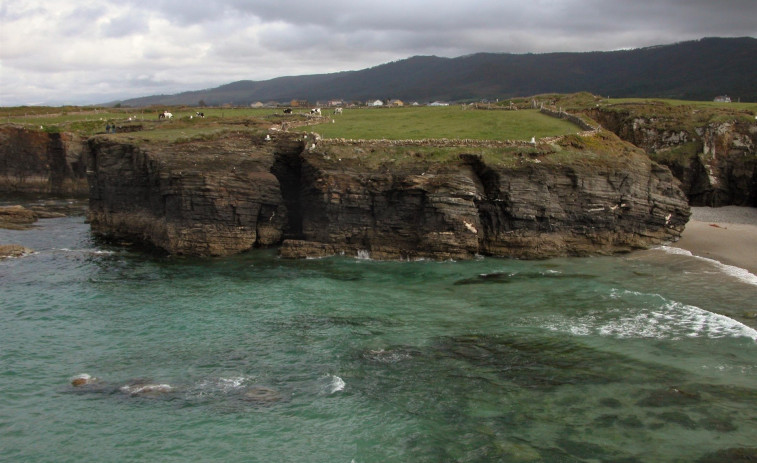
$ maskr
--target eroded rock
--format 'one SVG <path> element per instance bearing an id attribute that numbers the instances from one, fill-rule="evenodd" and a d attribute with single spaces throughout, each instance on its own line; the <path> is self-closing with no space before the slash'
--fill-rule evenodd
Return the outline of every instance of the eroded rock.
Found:
<path id="1" fill-rule="evenodd" d="M 129 144 L 98 136 L 90 141 L 90 220 L 93 232 L 120 240 L 149 243 L 177 255 L 227 255 L 262 246 L 280 245 L 282 257 L 320 257 L 336 254 L 375 259 L 467 259 L 479 254 L 527 258 L 622 252 L 677 239 L 690 215 L 688 205 L 669 170 L 650 161 L 642 152 L 604 132 L 561 139 L 535 152 L 531 144 L 505 146 L 497 160 L 466 153 L 470 148 L 447 143 L 439 148 L 447 158 L 443 161 L 400 144 L 316 140 L 297 134 L 278 134 L 268 142 L 262 136 L 228 135 L 219 139 L 187 143 Z"/>
<path id="2" fill-rule="evenodd" d="M 13 258 L 22 257 L 25 255 L 35 252 L 31 249 L 20 245 L 13 244 L 8 245 L 0 245 L 0 260 L 7 258 Z"/>

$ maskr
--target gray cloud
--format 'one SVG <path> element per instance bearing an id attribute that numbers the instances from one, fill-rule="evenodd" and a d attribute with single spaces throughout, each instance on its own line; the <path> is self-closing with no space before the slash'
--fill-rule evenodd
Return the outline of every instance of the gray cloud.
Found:
<path id="1" fill-rule="evenodd" d="M 457 56 L 481 51 L 519 53 L 608 50 L 648 46 L 712 36 L 757 36 L 757 2 L 753 0 L 638 0 L 631 2 L 623 0 L 474 0 L 452 3 L 427 0 L 368 0 L 357 2 L 353 0 L 256 0 L 216 0 L 212 2 L 187 2 L 183 0 L 69 0 L 61 3 L 44 0 L 23 0 L 0 3 L 0 39 L 1 105 L 60 101 L 60 94 L 76 103 L 95 103 L 119 98 L 204 88 L 243 79 L 260 80 L 280 76 L 360 69 L 415 55 Z"/>
<path id="2" fill-rule="evenodd" d="M 101 26 L 101 31 L 104 36 L 113 38 L 126 37 L 131 35 L 144 33 L 149 31 L 149 26 L 145 18 L 139 14 L 135 14 L 131 15 L 124 15 L 110 19 Z"/>

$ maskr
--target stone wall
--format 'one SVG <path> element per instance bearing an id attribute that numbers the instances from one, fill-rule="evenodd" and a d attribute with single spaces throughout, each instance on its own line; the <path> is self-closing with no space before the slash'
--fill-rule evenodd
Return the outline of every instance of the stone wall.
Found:
<path id="1" fill-rule="evenodd" d="M 600 129 L 599 125 L 595 126 L 591 124 L 579 116 L 562 111 L 561 109 L 553 110 L 543 106 L 540 110 L 541 113 L 549 116 L 567 120 L 575 124 L 585 131 L 596 131 Z"/>

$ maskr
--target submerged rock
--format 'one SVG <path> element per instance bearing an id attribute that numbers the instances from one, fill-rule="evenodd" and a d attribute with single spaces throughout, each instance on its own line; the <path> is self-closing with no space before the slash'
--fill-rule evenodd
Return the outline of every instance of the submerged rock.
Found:
<path id="1" fill-rule="evenodd" d="M 7 258 L 12 258 L 21 257 L 25 255 L 35 252 L 31 249 L 20 245 L 12 244 L 10 245 L 0 245 L 0 260 Z"/>
<path id="2" fill-rule="evenodd" d="M 475 277 L 463 279 L 455 281 L 454 285 L 463 285 L 493 283 L 509 283 L 526 280 L 539 279 L 593 279 L 597 276 L 584 274 L 564 274 L 556 272 L 535 272 L 521 273 L 517 272 L 507 273 L 495 272 L 497 273 L 480 274 Z"/>
<path id="3" fill-rule="evenodd" d="M 102 383 L 98 378 L 90 376 L 90 375 L 85 373 L 74 376 L 70 378 L 70 382 L 72 386 L 77 387 L 87 386 Z"/>
<path id="4" fill-rule="evenodd" d="M 175 391 L 174 387 L 168 384 L 137 381 L 123 386 L 118 390 L 131 396 L 152 397 L 157 397 Z"/>
<path id="5" fill-rule="evenodd" d="M 719 450 L 706 455 L 695 461 L 698 463 L 720 463 L 722 462 L 737 463 L 757 462 L 757 447 L 745 447 L 743 448 L 732 448 Z"/>
<path id="6" fill-rule="evenodd" d="M 701 399 L 699 394 L 686 391 L 676 387 L 671 387 L 666 389 L 652 391 L 647 396 L 636 403 L 637 406 L 650 407 L 661 407 L 678 406 L 698 403 Z"/>
<path id="7" fill-rule="evenodd" d="M 272 404 L 283 400 L 284 396 L 278 391 L 272 388 L 264 386 L 252 386 L 246 389 L 242 397 L 243 400 L 263 405 L 264 404 Z"/>

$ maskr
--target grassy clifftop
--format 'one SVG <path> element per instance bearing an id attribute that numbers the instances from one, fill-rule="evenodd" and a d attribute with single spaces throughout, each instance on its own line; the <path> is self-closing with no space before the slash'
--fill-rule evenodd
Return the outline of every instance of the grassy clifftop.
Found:
<path id="1" fill-rule="evenodd" d="M 292 129 L 317 132 L 326 138 L 381 139 L 432 139 L 522 140 L 575 133 L 580 129 L 569 122 L 549 117 L 532 110 L 523 111 L 485 110 L 463 110 L 461 105 L 444 107 L 358 108 L 344 109 L 343 114 L 334 114 L 333 109 L 324 109 L 322 118 L 310 117 L 307 109 L 295 109 L 293 114 L 285 115 L 281 109 L 223 108 L 203 108 L 204 118 L 196 117 L 196 108 L 169 108 L 173 115 L 172 120 L 159 120 L 157 110 L 66 108 L 7 108 L 0 111 L 0 122 L 17 124 L 50 132 L 73 132 L 85 137 L 106 132 L 106 127 L 116 126 L 116 134 L 138 132 L 146 138 L 187 139 L 224 130 L 240 130 L 244 128 L 266 129 L 286 122 Z"/>

